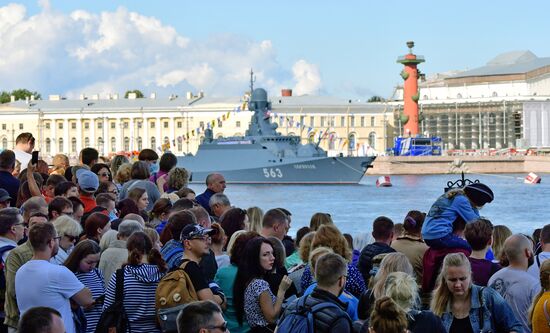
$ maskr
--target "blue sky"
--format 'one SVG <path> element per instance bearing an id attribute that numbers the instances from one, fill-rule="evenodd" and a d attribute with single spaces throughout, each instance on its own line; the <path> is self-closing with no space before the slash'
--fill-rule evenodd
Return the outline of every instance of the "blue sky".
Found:
<path id="1" fill-rule="evenodd" d="M 19 77 L 0 83 L 0 91 L 24 85 L 46 93 L 73 94 L 124 90 L 129 84 L 148 92 L 165 92 L 186 90 L 204 90 L 208 94 L 224 96 L 233 95 L 246 89 L 245 67 L 260 72 L 256 85 L 268 87 L 272 95 L 278 94 L 281 87 L 290 87 L 302 93 L 329 95 L 366 99 L 374 94 L 389 98 L 395 85 L 400 83 L 400 65 L 395 63 L 397 56 L 407 53 L 406 40 L 415 40 L 415 53 L 425 56 L 426 62 L 419 68 L 426 74 L 479 67 L 500 53 L 517 50 L 530 50 L 540 57 L 550 56 L 550 46 L 546 42 L 550 24 L 547 15 L 550 6 L 548 2 L 486 1 L 418 1 L 406 6 L 404 1 L 345 1 L 339 2 L 317 1 L 145 1 L 140 0 L 118 1 L 86 1 L 52 0 L 48 3 L 32 1 L 16 2 L 26 9 L 25 17 L 10 28 L 32 21 L 33 16 L 53 15 L 40 21 L 46 23 L 67 20 L 75 10 L 95 16 L 94 33 L 84 32 L 84 25 L 80 24 L 53 31 L 50 44 L 71 54 L 50 50 L 46 44 L 39 49 L 49 60 L 30 58 L 38 63 L 31 73 L 20 73 Z M 100 39 L 101 13 L 117 13 L 121 21 L 131 20 L 132 13 L 157 20 L 165 29 L 174 28 L 177 35 L 186 40 L 187 44 L 175 49 L 170 46 L 157 51 L 153 50 L 126 72 L 118 67 L 133 63 L 122 56 L 125 47 L 138 52 L 144 45 L 118 43 L 101 49 L 75 60 L 75 49 L 87 47 Z M 8 73 L 13 64 L 0 61 L 0 74 Z M 66 65 L 69 69 L 71 80 L 55 72 Z M 9 30 L 3 32 L 0 24 L 0 48 L 4 43 Z M 18 44 L 14 42 L 6 49 L 18 51 Z M 150 44 L 150 36 L 140 39 L 143 44 Z M 149 67 L 135 76 L 136 69 Z M 177 54 L 191 60 L 174 59 Z M 160 57 L 167 60 L 151 65 Z M 72 38 L 73 31 L 83 30 Z M 77 46 L 80 39 L 88 41 Z M 89 67 L 90 60 L 98 62 Z M 107 60 L 99 62 L 105 56 Z"/>

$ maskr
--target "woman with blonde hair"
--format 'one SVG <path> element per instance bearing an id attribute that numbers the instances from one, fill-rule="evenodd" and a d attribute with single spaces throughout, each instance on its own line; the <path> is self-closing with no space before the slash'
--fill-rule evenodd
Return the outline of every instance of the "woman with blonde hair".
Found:
<path id="1" fill-rule="evenodd" d="M 369 333 L 407 333 L 407 325 L 408 325 L 406 313 L 389 297 L 384 297 L 375 301 L 375 306 L 371 316 L 369 331 Z"/>
<path id="2" fill-rule="evenodd" d="M 511 308 L 498 292 L 491 288 L 480 287 L 472 283 L 472 276 L 470 263 L 467 257 L 462 253 L 451 253 L 444 258 L 440 274 L 437 279 L 437 287 L 434 291 L 430 309 L 441 318 L 446 331 L 450 333 L 475 332 L 522 332 L 522 326 L 519 320 L 515 318 Z"/>
<path id="3" fill-rule="evenodd" d="M 550 260 L 546 260 L 541 264 L 540 271 L 540 276 L 541 290 L 538 295 L 534 298 L 531 306 L 529 309 L 527 318 L 532 329 L 532 333 L 550 332 L 550 319 L 548 315 L 550 311 Z"/>
<path id="4" fill-rule="evenodd" d="M 366 288 L 364 280 L 358 268 L 350 262 L 352 253 L 344 236 L 336 226 L 329 224 L 327 225 L 321 225 L 312 240 L 311 249 L 323 246 L 330 248 L 336 253 L 345 258 L 348 262 L 348 275 L 346 281 L 345 290 L 357 297 L 363 293 Z M 301 279 L 301 286 L 304 290 L 313 283 L 313 277 L 312 272 L 309 267 L 306 267 Z"/>
<path id="5" fill-rule="evenodd" d="M 326 213 L 317 212 L 311 217 L 310 222 L 310 226 L 309 226 L 312 231 L 317 231 L 321 225 L 332 225 L 334 224 L 330 214 Z"/>
<path id="6" fill-rule="evenodd" d="M 53 166 L 49 172 L 49 174 L 55 174 L 64 176 L 65 172 L 65 171 L 69 166 L 70 164 L 69 159 L 66 155 L 62 154 L 57 154 L 53 157 L 52 164 Z"/>
<path id="7" fill-rule="evenodd" d="M 491 247 L 494 257 L 493 262 L 499 263 L 502 261 L 506 262 L 506 261 L 503 255 L 504 253 L 503 249 L 505 240 L 512 235 L 511 231 L 507 226 L 503 225 L 497 225 L 493 227 L 493 239 Z"/>
<path id="8" fill-rule="evenodd" d="M 262 229 L 262 225 L 263 213 L 262 209 L 254 206 L 247 209 L 248 220 L 249 222 L 247 226 L 247 230 L 250 231 L 254 231 L 258 233 L 260 233 Z"/>
<path id="9" fill-rule="evenodd" d="M 167 193 L 175 192 L 183 188 L 188 186 L 189 180 L 189 172 L 185 168 L 181 168 L 175 167 L 168 172 L 167 181 Z M 159 190 L 161 189 L 159 186 Z"/>
<path id="10" fill-rule="evenodd" d="M 385 254 L 381 262 L 379 269 L 374 277 L 370 281 L 370 286 L 371 288 L 363 293 L 360 298 L 358 312 L 360 319 L 365 319 L 369 317 L 371 310 L 371 308 L 375 301 L 384 295 L 385 285 L 386 280 L 389 274 L 396 272 L 403 272 L 411 276 L 414 276 L 414 270 L 406 255 L 398 252 Z"/>
<path id="11" fill-rule="evenodd" d="M 410 276 L 414 277 L 414 269 L 411 264 L 407 256 L 399 252 L 389 253 L 385 255 L 381 262 L 379 270 L 371 281 L 372 285 L 372 288 L 375 299 L 382 297 L 384 293 L 384 289 L 386 280 L 389 274 L 396 272 L 404 272 Z"/>
<path id="12" fill-rule="evenodd" d="M 383 296 L 391 298 L 401 309 L 407 313 L 408 325 L 408 330 L 412 333 L 426 333 L 430 332 L 437 333 L 446 333 L 440 318 L 436 316 L 430 311 L 423 311 L 417 310 L 418 306 L 418 288 L 414 277 L 404 272 L 395 272 L 389 274 L 385 282 Z M 361 332 L 368 332 L 369 321 L 364 321 Z"/>
<path id="13" fill-rule="evenodd" d="M 113 181 L 117 187 L 119 191 L 121 190 L 123 185 L 131 179 L 131 176 L 132 164 L 128 163 L 125 163 L 121 165 L 115 170 L 114 166 L 112 167 L 112 171 L 115 176 L 114 175 Z"/>
<path id="14" fill-rule="evenodd" d="M 60 238 L 59 241 L 59 246 L 57 254 L 49 261 L 52 263 L 62 265 L 69 255 L 74 247 L 80 236 L 83 230 L 81 224 L 77 221 L 71 217 L 66 215 L 61 215 L 52 222 Z"/>

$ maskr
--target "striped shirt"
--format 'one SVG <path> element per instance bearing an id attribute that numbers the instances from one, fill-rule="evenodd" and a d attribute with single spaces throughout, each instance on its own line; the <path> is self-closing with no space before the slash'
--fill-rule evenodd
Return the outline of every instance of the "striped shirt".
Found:
<path id="1" fill-rule="evenodd" d="M 103 273 L 97 268 L 95 268 L 89 272 L 79 272 L 75 273 L 75 274 L 79 281 L 85 285 L 91 291 L 93 299 L 96 299 L 101 296 L 105 294 L 105 287 L 103 279 Z M 87 324 L 86 329 L 86 333 L 94 333 L 97 324 L 101 315 L 103 309 L 101 304 L 96 304 L 90 309 L 84 309 L 84 314 L 86 318 Z"/>
<path id="2" fill-rule="evenodd" d="M 127 264 L 124 268 L 124 277 L 123 302 L 125 310 L 129 320 L 130 327 L 129 332 L 134 333 L 151 333 L 155 332 L 160 333 L 160 329 L 158 328 L 156 323 L 155 294 L 158 283 L 165 273 L 159 271 L 158 266 L 147 264 L 142 264 L 135 266 Z M 116 274 L 113 274 L 107 288 L 104 306 L 104 310 L 114 303 L 116 290 Z"/>

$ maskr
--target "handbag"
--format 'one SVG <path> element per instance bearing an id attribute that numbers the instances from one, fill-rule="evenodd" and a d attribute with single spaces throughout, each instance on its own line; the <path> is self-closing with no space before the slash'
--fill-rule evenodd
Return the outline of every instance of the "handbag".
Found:
<path id="1" fill-rule="evenodd" d="M 129 321 L 123 304 L 124 270 L 124 269 L 118 269 L 115 274 L 116 282 L 115 302 L 103 311 L 96 327 L 95 333 L 124 333 L 131 330 L 130 329 Z"/>

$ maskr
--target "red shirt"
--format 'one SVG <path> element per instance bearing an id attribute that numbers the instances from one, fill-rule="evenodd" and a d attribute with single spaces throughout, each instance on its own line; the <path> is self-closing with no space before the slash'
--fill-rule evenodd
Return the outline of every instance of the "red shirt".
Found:
<path id="1" fill-rule="evenodd" d="M 97 206 L 95 199 L 92 195 L 92 197 L 80 195 L 80 200 L 83 202 L 84 206 L 84 213 L 87 213 Z"/>

